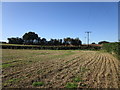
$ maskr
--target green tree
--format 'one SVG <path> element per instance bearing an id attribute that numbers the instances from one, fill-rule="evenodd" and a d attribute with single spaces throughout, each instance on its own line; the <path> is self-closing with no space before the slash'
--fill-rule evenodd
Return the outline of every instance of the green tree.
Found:
<path id="1" fill-rule="evenodd" d="M 80 39 L 78 38 L 72 39 L 74 38 L 66 37 L 68 38 L 64 38 L 64 45 L 81 45 L 82 43 Z"/>
<path id="2" fill-rule="evenodd" d="M 62 45 L 62 39 L 59 39 L 59 45 Z"/>
<path id="3" fill-rule="evenodd" d="M 47 40 L 44 38 L 42 38 L 40 44 L 43 45 L 47 45 Z"/>
<path id="4" fill-rule="evenodd" d="M 70 45 L 71 41 L 71 38 L 69 37 L 65 38 L 64 39 L 64 44 L 66 45 Z"/>
<path id="5" fill-rule="evenodd" d="M 76 39 L 71 39 L 71 44 L 73 45 L 77 45 L 75 46 L 80 45 L 82 44 L 82 43 L 80 39 L 78 38 L 74 38 Z"/>
<path id="6" fill-rule="evenodd" d="M 34 39 L 34 44 L 39 45 L 40 45 L 41 41 L 41 38 L 39 36 L 35 41 Z"/>
<path id="7" fill-rule="evenodd" d="M 15 37 L 17 38 L 11 37 L 13 38 L 8 38 L 8 42 L 11 44 L 23 44 L 23 39 L 21 38 Z"/>
<path id="8" fill-rule="evenodd" d="M 96 44 L 94 41 L 92 44 Z"/>
<path id="9" fill-rule="evenodd" d="M 38 39 L 38 34 L 35 34 L 35 32 L 27 32 L 29 33 L 25 33 L 23 36 L 23 39 L 25 44 L 33 44 L 33 41 Z"/>

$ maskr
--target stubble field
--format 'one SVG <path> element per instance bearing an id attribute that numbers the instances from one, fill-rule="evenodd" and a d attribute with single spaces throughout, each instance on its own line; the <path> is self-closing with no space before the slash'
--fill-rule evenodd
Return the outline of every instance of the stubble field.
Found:
<path id="1" fill-rule="evenodd" d="M 120 70 L 120 62 L 114 57 L 111 54 L 98 51 L 90 51 L 70 50 L 17 50 L 7 49 L 3 49 L 2 52 L 2 87 L 6 87 L 10 88 L 14 87 L 15 88 L 120 88 L 120 74 L 119 76 Z"/>

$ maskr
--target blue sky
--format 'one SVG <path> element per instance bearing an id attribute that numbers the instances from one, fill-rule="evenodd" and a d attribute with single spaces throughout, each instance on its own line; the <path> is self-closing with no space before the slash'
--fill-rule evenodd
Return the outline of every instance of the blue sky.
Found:
<path id="1" fill-rule="evenodd" d="M 113 42 L 118 40 L 118 6 L 117 2 L 69 2 L 21 2 L 6 2 L 2 3 L 2 40 L 7 42 L 7 38 L 12 37 L 22 37 L 23 34 L 30 31 L 36 32 L 40 37 L 45 38 L 48 40 L 52 38 L 63 39 L 61 38 L 69 37 L 74 38 L 78 37 L 83 41 L 81 42 L 86 43 L 86 39 L 84 38 L 88 35 L 86 35 L 85 31 L 91 31 L 90 38 L 90 42 L 98 42 L 104 40 L 108 41 Z"/>

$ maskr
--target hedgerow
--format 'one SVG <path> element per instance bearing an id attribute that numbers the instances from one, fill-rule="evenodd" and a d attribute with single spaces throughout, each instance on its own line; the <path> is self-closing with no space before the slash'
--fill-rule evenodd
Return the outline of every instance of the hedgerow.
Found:
<path id="1" fill-rule="evenodd" d="M 30 45 L 2 45 L 2 49 L 33 49 L 46 50 L 98 50 L 102 48 L 98 46 L 88 46 L 90 47 L 86 46 L 81 46 L 83 45 L 79 46 L 41 46 L 35 45 L 37 46 L 33 45 L 34 46 Z"/>
<path id="2" fill-rule="evenodd" d="M 116 42 L 114 43 L 107 43 L 103 44 L 102 48 L 103 50 L 108 52 L 112 54 L 116 54 L 119 58 L 120 56 L 120 42 Z"/>

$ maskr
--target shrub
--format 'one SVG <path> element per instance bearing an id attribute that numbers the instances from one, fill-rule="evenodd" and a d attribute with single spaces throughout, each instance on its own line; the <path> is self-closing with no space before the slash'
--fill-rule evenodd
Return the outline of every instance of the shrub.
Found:
<path id="1" fill-rule="evenodd" d="M 110 53 L 114 53 L 113 52 L 116 54 L 120 55 L 120 42 L 115 42 L 117 43 L 109 43 L 103 44 L 103 45 L 102 49 Z"/>
<path id="2" fill-rule="evenodd" d="M 73 80 L 73 81 L 78 82 L 82 81 L 79 77 L 75 77 Z"/>
<path id="3" fill-rule="evenodd" d="M 77 88 L 78 84 L 74 83 L 69 83 L 71 82 L 67 83 L 65 87 L 68 88 Z"/>
<path id="4" fill-rule="evenodd" d="M 114 53 L 117 57 L 119 60 L 120 58 L 120 42 L 116 42 L 114 43 L 109 43 L 103 44 L 102 50 L 103 48 L 103 50 L 108 52 L 112 54 Z"/>

